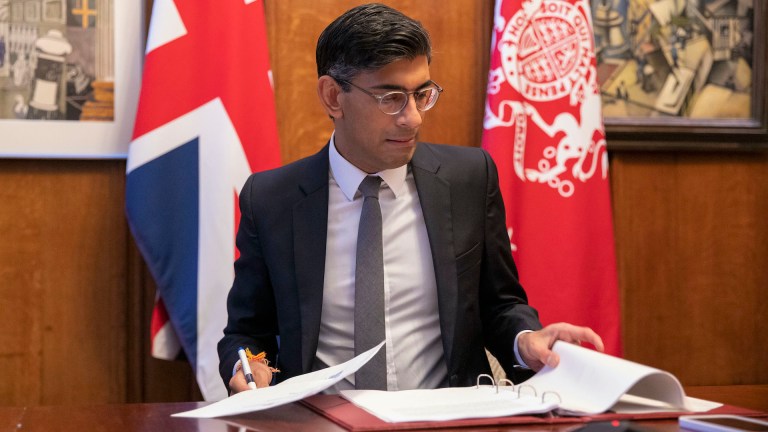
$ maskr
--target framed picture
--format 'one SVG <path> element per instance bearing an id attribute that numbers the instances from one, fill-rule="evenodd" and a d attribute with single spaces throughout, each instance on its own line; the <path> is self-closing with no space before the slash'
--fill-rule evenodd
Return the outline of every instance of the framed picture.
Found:
<path id="1" fill-rule="evenodd" d="M 766 3 L 761 0 L 592 0 L 592 9 L 598 65 L 598 79 L 602 96 L 604 119 L 609 142 L 615 147 L 649 146 L 712 147 L 768 147 L 768 104 L 766 100 L 766 26 L 768 22 Z"/>
<path id="2" fill-rule="evenodd" d="M 41 6 L 39 2 L 32 0 L 28 0 L 24 5 L 24 11 L 25 21 L 28 22 L 35 23 L 40 21 L 40 12 Z"/>
<path id="3" fill-rule="evenodd" d="M 10 4 L 11 12 L 11 16 L 14 21 L 22 21 L 24 16 L 24 4 L 19 2 L 14 2 Z"/>
<path id="4" fill-rule="evenodd" d="M 66 14 L 65 13 L 65 4 L 64 0 L 43 0 L 43 17 L 45 21 L 53 23 L 65 23 Z"/>
<path id="5" fill-rule="evenodd" d="M 0 38 L 5 53 L 0 71 L 0 157 L 23 158 L 125 158 L 130 140 L 140 85 L 144 33 L 143 28 L 144 14 L 142 1 L 101 0 L 11 0 L 11 14 L 0 14 L 7 22 L 0 22 Z M 13 7 L 22 3 L 31 14 L 36 14 L 38 22 L 29 22 L 27 13 L 16 20 Z"/>

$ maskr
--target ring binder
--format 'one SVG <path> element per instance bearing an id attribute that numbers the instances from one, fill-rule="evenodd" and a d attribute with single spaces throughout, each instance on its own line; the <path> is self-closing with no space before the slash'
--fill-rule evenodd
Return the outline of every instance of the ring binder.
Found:
<path id="1" fill-rule="evenodd" d="M 546 391 L 542 393 L 542 395 L 541 399 L 542 403 L 546 402 L 545 399 L 548 394 L 556 396 L 558 399 L 558 404 L 562 404 L 562 399 L 560 395 L 555 391 Z"/>
<path id="2" fill-rule="evenodd" d="M 510 379 L 502 379 L 497 382 L 490 374 L 481 374 L 477 376 L 475 389 L 479 389 L 481 385 L 481 381 L 484 377 L 491 381 L 490 385 L 496 389 L 497 395 L 500 387 L 510 387 L 509 391 L 516 391 L 518 399 L 524 396 L 522 389 L 527 387 L 533 391 L 533 397 L 538 397 L 538 392 L 536 388 L 529 384 L 521 384 L 516 386 Z M 545 404 L 547 395 L 553 395 L 557 397 L 559 405 L 562 401 L 562 398 L 557 391 L 548 390 L 541 393 L 541 402 Z M 505 382 L 510 384 L 507 386 L 501 386 Z"/>
<path id="3" fill-rule="evenodd" d="M 687 400 L 678 381 L 669 373 L 559 341 L 552 348 L 561 357 L 557 368 L 546 367 L 525 382 L 517 383 L 500 379 L 496 381 L 491 374 L 477 374 L 476 386 L 405 390 L 394 392 L 383 392 L 363 390 L 342 390 L 342 396 L 358 406 L 389 422 L 427 421 L 443 421 L 452 419 L 520 415 L 542 414 L 550 416 L 575 415 L 596 415 L 610 410 L 629 412 L 640 410 L 648 412 L 675 411 L 706 411 L 719 405 L 706 402 L 700 403 Z"/>
<path id="4" fill-rule="evenodd" d="M 518 396 L 519 399 L 522 395 L 521 394 L 522 388 L 526 387 L 532 389 L 533 391 L 533 395 L 535 398 L 538 394 L 538 393 L 535 387 L 531 385 L 527 384 L 523 384 L 519 385 L 517 390 Z"/>
<path id="5" fill-rule="evenodd" d="M 487 374 L 479 374 L 476 380 L 476 388 L 479 388 L 480 386 L 480 380 L 484 377 L 488 378 L 491 382 L 492 387 L 493 386 L 496 386 L 496 383 L 494 379 L 491 375 Z"/>
<path id="6" fill-rule="evenodd" d="M 502 383 L 509 383 L 509 387 L 511 387 L 510 391 L 511 390 L 515 390 L 514 389 L 515 384 L 509 379 L 508 379 L 505 378 L 498 381 L 497 386 L 502 386 Z"/>

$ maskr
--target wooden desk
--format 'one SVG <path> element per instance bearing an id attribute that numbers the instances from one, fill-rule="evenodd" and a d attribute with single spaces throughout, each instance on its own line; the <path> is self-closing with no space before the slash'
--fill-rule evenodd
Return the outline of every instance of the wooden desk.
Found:
<path id="1" fill-rule="evenodd" d="M 685 391 L 688 396 L 725 403 L 731 405 L 743 407 L 761 411 L 768 412 L 768 385 L 738 385 L 736 386 L 693 386 L 685 387 Z"/>
<path id="2" fill-rule="evenodd" d="M 340 432 L 345 430 L 297 403 L 259 412 L 222 419 L 191 419 L 171 418 L 170 414 L 196 408 L 205 404 L 198 402 L 183 403 L 103 405 L 86 406 L 0 407 L 0 432 L 76 432 L 85 431 L 134 432 L 155 431 L 164 432 L 191 431 L 210 432 L 267 431 L 297 431 Z M 734 405 L 768 411 L 768 385 L 754 386 L 694 387 L 686 388 L 687 394 Z M 568 432 L 576 426 L 571 424 L 546 426 L 511 426 L 507 428 L 474 428 L 470 430 L 544 432 Z M 661 421 L 646 421 L 640 423 L 662 432 L 676 432 L 680 430 L 676 421 L 665 420 Z"/>
<path id="3" fill-rule="evenodd" d="M 290 404 L 265 411 L 224 419 L 197 419 L 171 418 L 171 414 L 200 407 L 205 403 L 191 402 L 190 403 L 126 404 L 83 406 L 57 406 L 14 408 L 0 407 L 0 432 L 175 432 L 238 432 L 241 422 L 246 431 L 297 431 L 339 432 L 345 430 L 297 403 Z"/>

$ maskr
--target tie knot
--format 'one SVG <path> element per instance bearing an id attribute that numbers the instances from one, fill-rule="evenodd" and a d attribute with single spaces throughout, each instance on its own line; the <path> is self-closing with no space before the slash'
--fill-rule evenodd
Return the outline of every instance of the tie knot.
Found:
<path id="1" fill-rule="evenodd" d="M 378 198 L 381 180 L 380 176 L 366 176 L 360 184 L 358 188 L 362 194 L 364 198 L 371 197 Z"/>

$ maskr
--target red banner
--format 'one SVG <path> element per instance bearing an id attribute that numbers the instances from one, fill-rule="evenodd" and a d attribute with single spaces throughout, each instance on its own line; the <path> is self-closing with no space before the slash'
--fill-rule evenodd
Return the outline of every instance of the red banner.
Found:
<path id="1" fill-rule="evenodd" d="M 532 306 L 538 308 L 543 324 L 563 321 L 591 327 L 603 337 L 608 354 L 621 355 L 619 306 L 606 146 L 602 117 L 589 3 L 585 0 L 497 0 L 484 125 L 483 147 L 489 151 L 498 166 L 513 254 Z"/>

